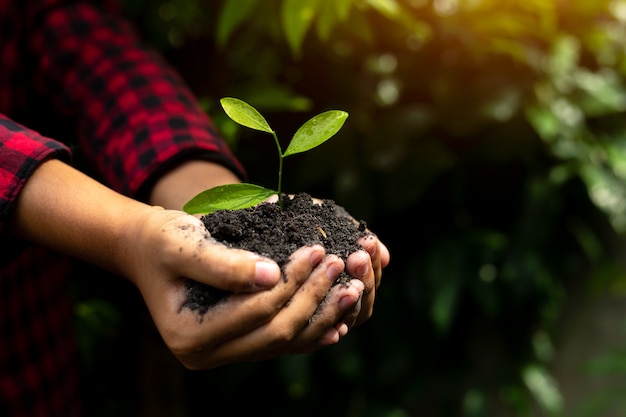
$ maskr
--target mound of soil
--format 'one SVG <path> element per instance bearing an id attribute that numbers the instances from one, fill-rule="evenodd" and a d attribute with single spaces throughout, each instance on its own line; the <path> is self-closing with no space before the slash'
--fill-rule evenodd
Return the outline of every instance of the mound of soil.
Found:
<path id="1" fill-rule="evenodd" d="M 368 234 L 365 222 L 361 221 L 356 225 L 345 210 L 331 200 L 323 200 L 322 204 L 315 204 L 309 194 L 299 193 L 290 198 L 285 197 L 282 211 L 277 203 L 263 203 L 247 209 L 237 210 L 222 210 L 203 216 L 201 220 L 213 238 L 229 247 L 249 250 L 276 261 L 281 268 L 285 266 L 291 254 L 301 247 L 317 244 L 324 245 L 327 254 L 332 253 L 346 260 L 349 254 L 361 248 L 357 239 Z M 229 293 L 189 279 L 186 285 L 187 300 L 182 306 L 203 314 L 213 305 L 228 295 Z M 351 279 L 344 273 L 337 282 Z"/>

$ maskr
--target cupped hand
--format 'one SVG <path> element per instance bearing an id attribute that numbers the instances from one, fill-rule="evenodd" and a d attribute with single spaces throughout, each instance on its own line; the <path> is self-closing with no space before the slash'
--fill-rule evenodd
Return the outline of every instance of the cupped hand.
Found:
<path id="1" fill-rule="evenodd" d="M 357 310 L 365 287 L 361 281 L 355 280 L 347 285 L 330 287 L 344 268 L 344 263 L 338 256 L 326 255 L 322 246 L 304 247 L 295 252 L 284 268 L 284 276 L 273 261 L 248 251 L 228 248 L 212 239 L 198 218 L 181 212 L 156 208 L 140 222 L 129 227 L 123 238 L 123 245 L 127 248 L 126 273 L 139 289 L 164 342 L 182 364 L 191 369 L 206 369 L 234 362 L 263 360 L 279 355 L 312 351 L 337 342 L 347 331 L 346 316 Z M 192 279 L 232 293 L 203 314 L 183 307 L 186 297 L 185 281 Z"/>

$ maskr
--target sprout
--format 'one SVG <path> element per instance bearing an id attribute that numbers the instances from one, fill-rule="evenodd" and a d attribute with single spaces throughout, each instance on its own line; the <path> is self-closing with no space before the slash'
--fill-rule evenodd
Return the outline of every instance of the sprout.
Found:
<path id="1" fill-rule="evenodd" d="M 224 209 L 234 210 L 247 208 L 256 205 L 271 196 L 277 194 L 279 205 L 283 209 L 282 183 L 283 161 L 286 156 L 304 152 L 314 148 L 328 140 L 340 130 L 348 116 L 345 111 L 332 110 L 321 113 L 304 123 L 296 132 L 292 138 L 286 150 L 283 153 L 276 134 L 261 114 L 253 107 L 241 100 L 227 97 L 220 100 L 221 105 L 228 116 L 237 123 L 246 127 L 272 134 L 277 147 L 279 158 L 278 187 L 276 191 L 253 184 L 243 183 L 221 185 L 204 191 L 194 197 L 184 205 L 183 210 L 190 214 L 205 214 Z"/>

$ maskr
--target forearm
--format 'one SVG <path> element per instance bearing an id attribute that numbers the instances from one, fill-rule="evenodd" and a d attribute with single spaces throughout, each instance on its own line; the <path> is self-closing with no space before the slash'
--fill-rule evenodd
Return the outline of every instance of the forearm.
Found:
<path id="1" fill-rule="evenodd" d="M 9 231 L 17 236 L 46 246 L 98 265 L 116 273 L 125 275 L 128 264 L 126 251 L 121 248 L 121 240 L 125 227 L 154 208 L 126 197 L 108 188 L 59 160 L 51 159 L 41 164 L 35 171 L 22 190 L 17 200 L 9 222 Z"/>

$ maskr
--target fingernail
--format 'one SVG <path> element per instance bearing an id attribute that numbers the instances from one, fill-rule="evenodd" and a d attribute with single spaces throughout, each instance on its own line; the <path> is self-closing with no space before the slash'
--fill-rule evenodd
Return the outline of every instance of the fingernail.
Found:
<path id="1" fill-rule="evenodd" d="M 271 287 L 275 285 L 278 281 L 280 276 L 280 270 L 277 264 L 272 262 L 264 261 L 260 261 L 256 263 L 255 276 L 255 285 L 258 287 Z"/>
<path id="2" fill-rule="evenodd" d="M 311 267 L 315 268 L 322 260 L 324 256 L 325 255 L 323 251 L 315 250 L 311 253 L 310 259 L 310 263 Z"/>
<path id="3" fill-rule="evenodd" d="M 327 272 L 327 276 L 330 281 L 333 282 L 337 279 L 343 270 L 341 266 L 336 263 L 332 263 L 332 264 L 328 266 Z"/>
<path id="4" fill-rule="evenodd" d="M 339 336 L 342 337 L 343 337 L 347 334 L 349 329 L 347 325 L 348 324 L 342 323 L 338 326 L 337 331 L 339 332 Z"/>
<path id="5" fill-rule="evenodd" d="M 364 276 L 368 274 L 369 270 L 369 262 L 365 262 L 356 267 L 355 273 L 356 273 L 358 278 L 364 277 Z"/>
<path id="6" fill-rule="evenodd" d="M 343 312 L 354 306 L 355 302 L 354 298 L 350 296 L 343 296 L 339 301 L 339 309 Z"/>

